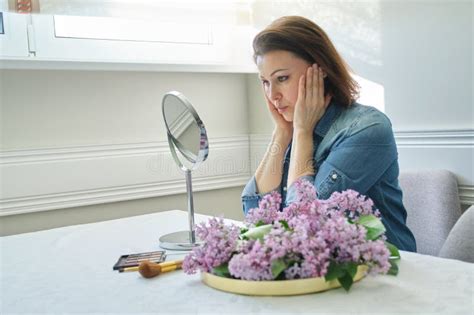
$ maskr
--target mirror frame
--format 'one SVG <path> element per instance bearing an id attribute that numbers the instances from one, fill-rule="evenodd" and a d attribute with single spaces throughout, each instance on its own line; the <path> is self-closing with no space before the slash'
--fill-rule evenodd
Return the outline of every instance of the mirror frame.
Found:
<path id="1" fill-rule="evenodd" d="M 180 168 L 184 171 L 190 169 L 183 164 L 175 149 L 177 148 L 184 158 L 193 164 L 190 170 L 196 169 L 201 163 L 207 159 L 209 151 L 209 143 L 205 126 L 194 108 L 186 97 L 181 93 L 177 91 L 171 91 L 164 94 L 162 101 L 162 113 L 167 131 L 168 140 L 173 158 Z M 165 102 L 168 97 L 176 97 L 181 101 L 193 117 L 199 129 L 200 138 L 199 139 L 200 143 L 199 147 L 199 151 L 195 159 L 191 158 L 189 151 L 171 134 L 165 113 Z"/>

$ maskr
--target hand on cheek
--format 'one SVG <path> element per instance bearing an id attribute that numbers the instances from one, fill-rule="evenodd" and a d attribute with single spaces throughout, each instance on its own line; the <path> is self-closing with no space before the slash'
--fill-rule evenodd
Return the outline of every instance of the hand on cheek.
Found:
<path id="1" fill-rule="evenodd" d="M 329 96 L 325 97 L 324 94 L 324 75 L 322 69 L 315 64 L 308 68 L 305 74 L 300 77 L 298 88 L 298 97 L 295 106 L 293 122 L 294 130 L 296 132 L 312 132 L 317 123 L 323 115 L 329 102 L 327 102 Z"/>

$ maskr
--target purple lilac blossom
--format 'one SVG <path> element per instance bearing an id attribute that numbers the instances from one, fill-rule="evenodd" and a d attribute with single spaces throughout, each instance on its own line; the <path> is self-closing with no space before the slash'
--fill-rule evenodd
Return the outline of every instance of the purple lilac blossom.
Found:
<path id="1" fill-rule="evenodd" d="M 274 191 L 269 194 L 265 195 L 259 203 L 259 207 L 257 208 L 250 209 L 246 217 L 246 222 L 251 224 L 255 224 L 261 221 L 265 224 L 269 224 L 277 219 L 282 199 L 281 200 L 281 196 L 278 192 Z"/>
<path id="2" fill-rule="evenodd" d="M 293 185 L 295 186 L 296 190 L 296 199 L 300 206 L 301 210 L 306 212 L 310 205 L 314 200 L 317 200 L 317 196 L 315 187 L 308 181 L 306 180 L 296 180 Z"/>
<path id="3" fill-rule="evenodd" d="M 342 192 L 334 192 L 326 202 L 329 207 L 333 209 L 341 211 L 345 211 L 348 218 L 352 220 L 356 220 L 359 216 L 364 215 L 369 215 L 371 214 L 380 217 L 380 212 L 373 209 L 374 204 L 372 200 L 363 195 L 361 195 L 356 191 L 350 189 Z"/>
<path id="4" fill-rule="evenodd" d="M 196 226 L 196 236 L 203 241 L 203 246 L 195 247 L 190 254 L 186 256 L 183 262 L 183 269 L 186 273 L 191 274 L 199 270 L 206 272 L 212 272 L 212 269 L 228 261 L 231 257 L 236 248 L 240 232 L 240 228 L 235 225 L 225 225 L 224 221 L 222 217 L 218 218 L 213 217 L 209 220 L 207 226 L 204 222 Z"/>
<path id="5" fill-rule="evenodd" d="M 230 260 L 228 266 L 229 271 L 232 276 L 245 280 L 272 280 L 271 263 L 268 253 L 265 252 L 267 248 L 258 241 L 256 241 L 249 252 L 245 254 L 241 253 L 235 254 Z"/>
<path id="6" fill-rule="evenodd" d="M 372 276 L 379 273 L 384 274 L 388 272 L 390 268 L 390 263 L 389 261 L 390 253 L 385 245 L 383 240 L 377 240 L 373 241 L 369 241 L 361 245 L 360 248 L 362 261 L 369 266 L 369 272 Z"/>
<path id="7" fill-rule="evenodd" d="M 375 209 L 372 200 L 352 190 L 333 193 L 328 200 L 318 200 L 314 186 L 306 180 L 299 180 L 294 183 L 296 189 L 297 201 L 289 205 L 280 213 L 281 197 L 276 191 L 264 196 L 258 207 L 250 210 L 246 217 L 245 222 L 248 228 L 253 228 L 259 222 L 272 225 L 272 230 L 261 239 L 255 240 L 239 239 L 239 228 L 235 226 L 225 226 L 222 219 L 211 219 L 208 226 L 201 224 L 197 230 L 199 237 L 204 240 L 204 246 L 195 249 L 184 259 L 183 268 L 187 273 L 193 273 L 197 270 L 212 272 L 212 268 L 228 261 L 228 270 L 233 277 L 248 280 L 274 280 L 272 273 L 272 262 L 283 261 L 287 266 L 283 273 L 286 279 L 321 277 L 325 275 L 331 262 L 340 263 L 351 262 L 368 265 L 370 274 L 385 273 L 390 269 L 389 258 L 390 254 L 384 243 L 385 235 L 381 235 L 378 240 L 372 241 L 366 240 L 366 229 L 362 226 L 353 223 L 362 215 L 373 215 L 380 217 L 379 211 Z"/>

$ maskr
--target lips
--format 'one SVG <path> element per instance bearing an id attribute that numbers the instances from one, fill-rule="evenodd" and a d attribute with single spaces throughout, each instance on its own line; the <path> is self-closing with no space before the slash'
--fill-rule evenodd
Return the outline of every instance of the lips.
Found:
<path id="1" fill-rule="evenodd" d="M 280 114 L 281 113 L 285 112 L 288 108 L 287 106 L 285 107 L 278 107 L 277 110 Z"/>

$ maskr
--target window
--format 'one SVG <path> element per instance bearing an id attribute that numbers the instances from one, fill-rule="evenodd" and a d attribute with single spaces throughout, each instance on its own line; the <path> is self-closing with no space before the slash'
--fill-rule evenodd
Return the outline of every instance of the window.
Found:
<path id="1" fill-rule="evenodd" d="M 195 24 L 193 25 L 181 23 L 164 23 L 153 20 L 141 20 L 110 17 L 94 17 L 72 16 L 64 16 L 54 15 L 55 35 L 58 38 L 93 39 L 100 40 L 129 41 L 155 42 L 172 43 L 180 43 L 201 44 L 208 45 L 212 44 L 211 30 L 207 24 Z"/>

